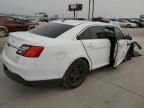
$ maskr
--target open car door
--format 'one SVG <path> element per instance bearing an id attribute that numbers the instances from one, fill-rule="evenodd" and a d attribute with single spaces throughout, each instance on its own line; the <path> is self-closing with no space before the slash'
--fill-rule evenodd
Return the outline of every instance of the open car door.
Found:
<path id="1" fill-rule="evenodd" d="M 129 49 L 130 45 L 129 46 L 130 41 L 126 39 L 124 39 L 124 36 L 120 29 L 116 28 L 115 27 L 115 32 L 117 39 L 117 43 L 116 44 L 114 58 L 115 56 L 115 62 L 113 67 L 116 68 L 125 58 Z"/>
<path id="2" fill-rule="evenodd" d="M 128 41 L 126 40 L 119 40 L 118 42 L 117 40 L 115 51 L 115 62 L 113 67 L 116 68 L 125 58 L 127 54 L 128 50 L 130 46 L 128 45 Z"/>

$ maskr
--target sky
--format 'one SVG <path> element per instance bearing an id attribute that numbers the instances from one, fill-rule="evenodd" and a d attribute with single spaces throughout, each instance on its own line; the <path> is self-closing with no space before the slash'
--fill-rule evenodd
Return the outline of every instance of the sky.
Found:
<path id="1" fill-rule="evenodd" d="M 0 13 L 11 13 L 18 14 L 33 15 L 37 12 L 45 12 L 50 16 L 54 16 L 52 15 L 58 14 L 59 17 L 73 17 L 73 12 L 69 12 L 68 10 L 68 6 L 69 4 L 78 3 L 82 3 L 83 5 L 83 10 L 79 12 L 78 17 L 82 17 L 87 18 L 88 14 L 88 1 L 90 0 L 0 0 Z M 138 17 L 142 14 L 144 14 L 144 0 L 95 0 L 95 11 L 94 15 L 95 17 L 102 16 L 107 18 L 120 17 Z"/>

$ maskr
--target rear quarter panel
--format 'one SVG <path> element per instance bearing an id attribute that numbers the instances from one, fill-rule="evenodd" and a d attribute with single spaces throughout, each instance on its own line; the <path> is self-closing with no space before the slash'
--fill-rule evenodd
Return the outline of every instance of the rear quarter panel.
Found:
<path id="1" fill-rule="evenodd" d="M 79 40 L 57 40 L 52 42 L 48 42 L 44 45 L 46 46 L 44 51 L 41 56 L 39 60 L 37 61 L 36 62 L 37 66 L 38 64 L 40 65 L 44 68 L 50 67 L 51 68 L 50 70 L 54 73 L 56 73 L 62 76 L 63 76 L 66 71 L 71 64 L 71 63 L 77 59 L 82 57 L 88 60 L 90 66 L 91 68 L 91 64 L 90 60 L 87 55 L 84 48 L 83 47 L 83 46 Z"/>

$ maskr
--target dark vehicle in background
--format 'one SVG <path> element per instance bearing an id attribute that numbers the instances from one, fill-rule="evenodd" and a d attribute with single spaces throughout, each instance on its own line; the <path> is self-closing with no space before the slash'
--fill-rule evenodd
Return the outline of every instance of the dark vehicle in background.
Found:
<path id="1" fill-rule="evenodd" d="M 102 17 L 95 17 L 97 18 L 93 18 L 92 21 L 96 22 L 100 22 L 109 23 L 110 21 Z"/>
<path id="2" fill-rule="evenodd" d="M 139 19 L 139 21 L 142 25 L 143 29 L 144 27 L 144 20 Z"/>
<path id="3" fill-rule="evenodd" d="M 25 21 L 20 20 L 20 19 L 8 16 L 0 16 L 0 37 L 3 37 L 8 36 L 9 32 L 24 31 L 25 31 L 35 28 L 37 24 L 35 23 L 33 23 Z"/>

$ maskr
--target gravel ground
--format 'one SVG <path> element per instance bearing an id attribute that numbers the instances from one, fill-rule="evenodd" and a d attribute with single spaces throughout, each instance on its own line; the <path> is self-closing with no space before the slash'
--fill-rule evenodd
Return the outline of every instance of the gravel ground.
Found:
<path id="1" fill-rule="evenodd" d="M 135 36 L 138 37 L 144 37 L 144 28 L 124 28 L 121 30 L 125 33 L 123 34 L 128 34 L 135 37 Z"/>

